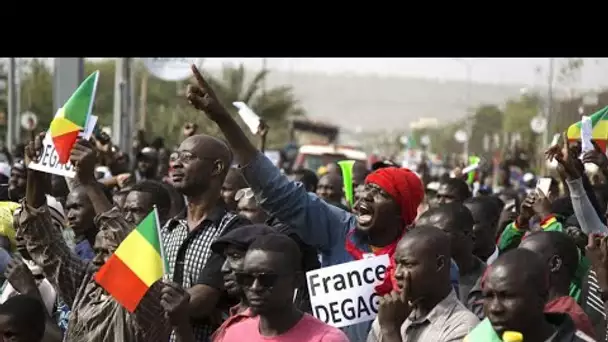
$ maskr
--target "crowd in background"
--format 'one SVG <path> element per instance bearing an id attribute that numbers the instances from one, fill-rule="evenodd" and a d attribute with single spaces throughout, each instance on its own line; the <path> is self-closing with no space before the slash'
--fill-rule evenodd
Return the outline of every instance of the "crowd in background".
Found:
<path id="1" fill-rule="evenodd" d="M 4 269 L 0 294 L 0 341 L 325 341 L 470 341 L 513 340 L 513 335 L 521 341 L 606 341 L 606 302 L 608 298 L 608 243 L 606 219 L 608 196 L 608 157 L 599 147 L 582 154 L 580 144 L 564 142 L 546 150 L 546 159 L 557 161 L 557 177 L 552 179 L 547 194 L 540 190 L 525 153 L 507 155 L 497 168 L 480 167 L 472 178 L 457 164 L 440 177 L 432 176 L 426 163 L 411 171 L 388 159 L 368 165 L 357 161 L 353 168 L 354 203 L 346 201 L 343 176 L 338 164 L 328 164 L 321 170 L 283 168 L 287 160 L 275 165 L 262 153 L 268 127 L 261 123 L 259 142 L 250 141 L 195 68 L 196 84 L 188 88 L 187 99 L 220 127 L 223 137 L 198 134 L 195 124 L 186 123 L 180 146 L 165 146 L 161 137 L 149 143 L 140 131 L 133 146 L 134 161 L 101 131 L 90 140 L 79 140 L 71 151 L 71 161 L 76 167 L 76 178 L 66 178 L 26 168 L 30 161 L 39 158 L 43 134 L 34 137 L 11 153 L 4 151 L 6 162 L 0 165 L 0 184 L 6 184 L 0 196 L 0 268 Z M 314 317 L 304 272 L 384 254 L 391 260 L 384 281 L 375 288 L 379 296 L 376 319 L 337 329 Z M 168 267 L 166 277 L 152 285 L 133 314 L 126 310 L 94 281 L 94 276 L 129 233 L 155 206 L 158 210 L 163 248 Z"/>

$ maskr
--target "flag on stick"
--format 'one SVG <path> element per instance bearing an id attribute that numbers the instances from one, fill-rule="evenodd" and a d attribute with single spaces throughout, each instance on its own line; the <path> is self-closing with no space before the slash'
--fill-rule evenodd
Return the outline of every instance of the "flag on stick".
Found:
<path id="1" fill-rule="evenodd" d="M 152 284 L 162 278 L 167 268 L 161 241 L 158 213 L 156 208 L 149 214 L 142 221 L 125 239 L 119 246 L 115 252 L 106 262 L 95 275 L 95 281 L 132 314 Z"/>
<path id="2" fill-rule="evenodd" d="M 92 111 L 98 81 L 99 71 L 96 71 L 84 80 L 64 105 L 57 112 L 50 125 L 50 134 L 56 151 L 61 164 L 66 164 L 69 159 L 70 152 L 80 133 L 86 126 L 89 117 Z"/>
<path id="3" fill-rule="evenodd" d="M 589 117 L 591 121 L 593 130 L 592 137 L 596 142 L 603 152 L 606 152 L 606 148 L 608 140 L 608 105 L 602 109 L 591 115 Z M 567 133 L 567 137 L 570 142 L 576 141 L 581 139 L 582 125 L 582 121 L 573 124 L 568 128 Z"/>

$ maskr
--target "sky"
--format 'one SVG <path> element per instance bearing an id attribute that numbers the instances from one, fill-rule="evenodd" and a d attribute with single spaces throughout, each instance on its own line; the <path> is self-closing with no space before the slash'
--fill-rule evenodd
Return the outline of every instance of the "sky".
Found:
<path id="1" fill-rule="evenodd" d="M 295 72 L 302 71 L 332 73 L 352 73 L 375 74 L 383 76 L 402 76 L 426 78 L 441 80 L 467 80 L 468 68 L 472 81 L 482 83 L 514 84 L 528 86 L 545 86 L 548 82 L 549 58 L 267 58 L 267 68 Z M 585 62 L 580 78 L 574 86 L 578 88 L 589 89 L 596 89 L 608 86 L 608 58 L 584 58 Z M 219 68 L 224 63 L 238 63 L 243 62 L 246 66 L 256 68 L 261 67 L 263 58 L 206 58 L 203 63 L 209 68 Z M 555 71 L 566 59 L 557 57 L 555 65 Z M 539 66 L 542 72 L 535 72 Z"/>

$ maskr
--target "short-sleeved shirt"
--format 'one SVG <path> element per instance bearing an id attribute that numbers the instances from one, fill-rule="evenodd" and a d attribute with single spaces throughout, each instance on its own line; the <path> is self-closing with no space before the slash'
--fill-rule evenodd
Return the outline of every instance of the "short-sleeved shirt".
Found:
<path id="1" fill-rule="evenodd" d="M 259 331 L 259 316 L 247 318 L 227 328 L 224 335 L 213 342 L 242 342 L 245 340 L 248 342 L 349 342 L 347 336 L 340 330 L 330 326 L 308 314 L 304 314 L 298 323 L 286 332 L 278 336 L 270 337 L 262 336 Z"/>
<path id="2" fill-rule="evenodd" d="M 219 205 L 191 232 L 187 222 L 185 210 L 174 218 L 169 220 L 161 230 L 166 257 L 169 267 L 168 275 L 170 279 L 187 289 L 196 284 L 204 284 L 223 291 L 223 277 L 220 270 L 224 261 L 223 256 L 212 252 L 211 245 L 219 236 L 229 230 L 248 223 L 248 221 L 226 210 L 225 205 Z M 197 322 L 192 325 L 196 342 L 207 342 L 217 326 L 201 322 Z M 171 341 L 175 341 L 175 334 L 171 334 Z"/>

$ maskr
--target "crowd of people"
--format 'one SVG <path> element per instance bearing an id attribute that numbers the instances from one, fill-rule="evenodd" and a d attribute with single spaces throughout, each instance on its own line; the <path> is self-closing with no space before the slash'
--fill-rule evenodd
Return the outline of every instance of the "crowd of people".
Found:
<path id="1" fill-rule="evenodd" d="M 508 172 L 501 172 L 499 186 L 488 190 L 481 176 L 472 185 L 458 169 L 435 180 L 386 160 L 367 167 L 357 162 L 353 170 L 354 206 L 345 201 L 342 173 L 336 164 L 327 165 L 322 175 L 308 169 L 284 170 L 273 164 L 245 134 L 194 66 L 195 84 L 188 87 L 187 100 L 219 126 L 223 138 L 197 134 L 195 124 L 184 127 L 185 138 L 176 149 L 138 139 L 133 171 L 127 154 L 118 150 L 106 136 L 78 140 L 69 158 L 76 167 L 76 178 L 66 178 L 26 168 L 30 162 L 40 157 L 43 134 L 33 137 L 13 158 L 11 168 L 0 170 L 8 186 L 0 204 L 0 267 L 4 269 L 0 294 L 0 341 L 54 341 L 155 341 L 208 342 L 275 341 L 279 342 L 506 341 L 607 341 L 606 304 L 608 300 L 608 243 L 607 210 L 608 158 L 599 148 L 582 154 L 579 144 L 565 142 L 547 149 L 545 158 L 557 161 L 560 180 L 554 179 L 547 194 L 535 187 L 535 182 L 510 182 Z M 305 272 L 385 254 L 390 261 L 383 281 L 376 286 L 375 319 L 338 329 L 314 317 Z M 164 255 L 168 267 L 165 276 L 150 287 L 133 313 L 126 310 L 93 279 L 95 275 L 131 231 L 155 206 L 158 211 Z M 595 174 L 586 173 L 584 162 L 598 165 Z"/>

